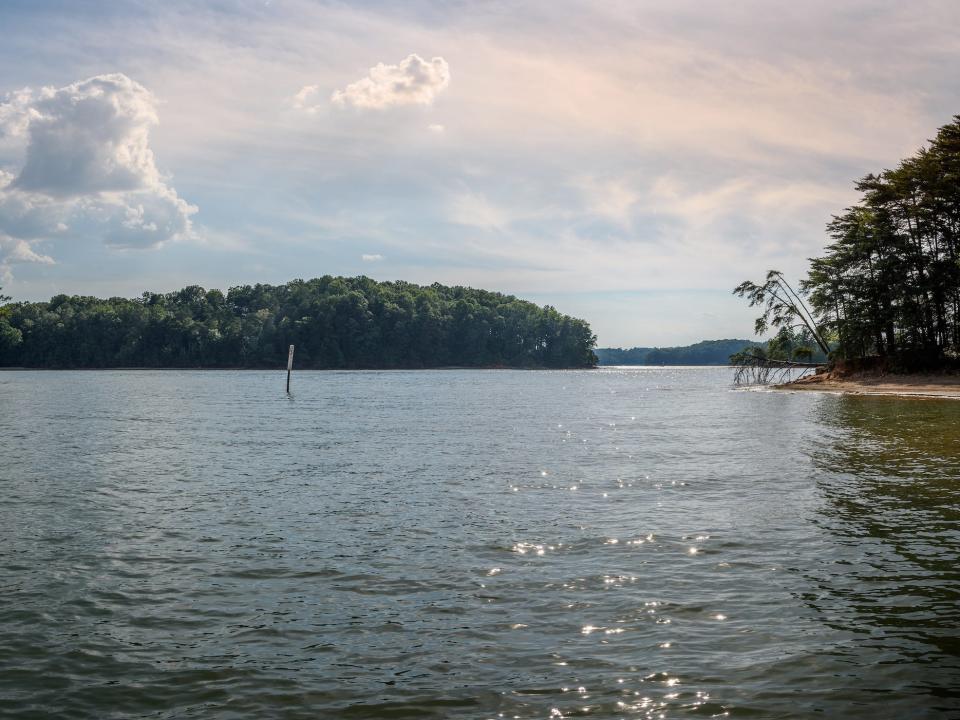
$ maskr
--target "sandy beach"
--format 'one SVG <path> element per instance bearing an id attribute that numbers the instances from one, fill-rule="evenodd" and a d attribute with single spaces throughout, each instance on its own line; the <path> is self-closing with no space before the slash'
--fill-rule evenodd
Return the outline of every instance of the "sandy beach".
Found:
<path id="1" fill-rule="evenodd" d="M 862 395 L 889 395 L 946 398 L 960 399 L 960 375 L 934 374 L 896 375 L 892 374 L 862 374 L 837 377 L 830 372 L 819 375 L 809 376 L 793 382 L 776 386 L 777 389 L 796 391 L 810 391 L 831 392 Z"/>

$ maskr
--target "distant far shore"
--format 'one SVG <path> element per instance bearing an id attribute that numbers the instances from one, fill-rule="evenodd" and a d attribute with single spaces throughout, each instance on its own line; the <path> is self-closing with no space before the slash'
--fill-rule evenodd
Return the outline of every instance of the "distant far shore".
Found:
<path id="1" fill-rule="evenodd" d="M 839 375 L 828 372 L 802 378 L 795 381 L 775 386 L 776 389 L 794 391 L 814 391 L 861 395 L 907 396 L 918 397 L 960 399 L 960 375 L 944 373 L 916 374 L 894 374 L 864 373 L 848 375 Z"/>

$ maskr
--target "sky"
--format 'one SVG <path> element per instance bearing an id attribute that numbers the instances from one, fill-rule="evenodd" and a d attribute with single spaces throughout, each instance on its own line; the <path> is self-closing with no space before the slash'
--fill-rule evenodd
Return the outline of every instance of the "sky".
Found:
<path id="1" fill-rule="evenodd" d="M 601 346 L 666 346 L 727 337 L 751 337 L 755 313 L 730 293 L 734 286 L 776 267 L 797 280 L 826 243 L 825 223 L 856 200 L 853 181 L 913 153 L 960 110 L 960 4 L 954 0 L 624 1 L 321 2 L 312 0 L 234 0 L 142 2 L 67 0 L 0 0 L 0 286 L 17 300 L 44 300 L 57 293 L 134 296 L 197 284 L 208 288 L 334 275 L 472 286 L 514 294 L 590 321 Z"/>

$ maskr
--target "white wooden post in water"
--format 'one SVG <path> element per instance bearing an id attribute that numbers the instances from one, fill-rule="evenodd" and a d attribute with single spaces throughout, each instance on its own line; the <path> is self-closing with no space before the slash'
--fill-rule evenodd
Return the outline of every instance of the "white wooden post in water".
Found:
<path id="1" fill-rule="evenodd" d="M 294 345 L 290 344 L 288 353 L 287 372 L 286 391 L 289 395 L 290 391 L 290 383 L 291 375 L 294 353 Z"/>

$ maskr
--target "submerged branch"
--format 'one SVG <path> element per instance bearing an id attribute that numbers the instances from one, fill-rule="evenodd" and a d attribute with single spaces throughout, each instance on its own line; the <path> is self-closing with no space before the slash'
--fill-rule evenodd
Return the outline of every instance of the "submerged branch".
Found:
<path id="1" fill-rule="evenodd" d="M 823 366 L 823 364 L 786 360 L 772 359 L 760 354 L 749 352 L 744 352 L 731 357 L 731 362 L 736 368 L 734 383 L 738 385 L 757 385 L 780 384 L 798 379 L 810 371 Z M 791 377 L 794 370 L 800 370 L 798 377 Z"/>

